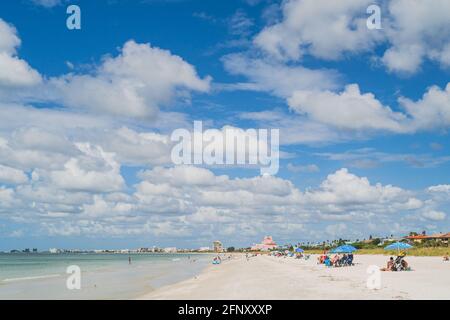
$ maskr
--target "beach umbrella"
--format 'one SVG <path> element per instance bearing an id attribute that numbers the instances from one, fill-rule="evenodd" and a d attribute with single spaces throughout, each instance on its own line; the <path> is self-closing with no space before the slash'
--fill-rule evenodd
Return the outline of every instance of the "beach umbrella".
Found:
<path id="1" fill-rule="evenodd" d="M 332 249 L 328 252 L 331 253 L 342 253 L 341 248 L 339 247 L 337 247 Z"/>
<path id="2" fill-rule="evenodd" d="M 342 250 L 344 250 L 346 252 L 352 252 L 357 250 L 359 250 L 355 248 L 355 247 L 348 244 L 344 244 L 346 245 L 341 246 Z"/>
<path id="3" fill-rule="evenodd" d="M 353 252 L 357 250 L 356 248 L 350 245 L 343 245 L 341 246 L 340 246 L 331 250 L 330 253 L 349 253 Z"/>
<path id="4" fill-rule="evenodd" d="M 397 250 L 399 254 L 400 249 L 401 250 L 404 250 L 412 248 L 412 246 L 406 243 L 400 242 L 396 242 L 389 245 L 384 248 L 386 250 Z"/>
<path id="5" fill-rule="evenodd" d="M 295 252 L 301 253 L 305 251 L 303 249 L 298 247 L 298 248 L 295 249 Z"/>

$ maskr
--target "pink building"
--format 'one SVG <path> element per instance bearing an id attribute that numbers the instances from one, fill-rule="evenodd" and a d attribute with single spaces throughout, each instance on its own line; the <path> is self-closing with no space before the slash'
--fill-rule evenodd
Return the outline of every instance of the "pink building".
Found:
<path id="1" fill-rule="evenodd" d="M 272 238 L 272 236 L 265 236 L 261 244 L 254 244 L 251 248 L 251 250 L 258 251 L 267 251 L 273 249 L 274 249 L 278 246 L 277 245 Z"/>

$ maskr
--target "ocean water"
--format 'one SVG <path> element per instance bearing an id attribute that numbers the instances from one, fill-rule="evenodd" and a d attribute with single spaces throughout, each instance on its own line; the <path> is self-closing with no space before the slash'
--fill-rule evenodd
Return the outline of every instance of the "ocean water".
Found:
<path id="1" fill-rule="evenodd" d="M 0 299 L 131 299 L 136 298 L 157 288 L 196 276 L 211 262 L 212 257 L 207 254 L 60 254 L 22 254 L 0 254 Z M 74 265 L 81 268 L 81 290 L 68 290 L 66 283 L 70 275 L 66 273 L 68 267 Z M 131 256 L 132 264 L 127 260 Z"/>

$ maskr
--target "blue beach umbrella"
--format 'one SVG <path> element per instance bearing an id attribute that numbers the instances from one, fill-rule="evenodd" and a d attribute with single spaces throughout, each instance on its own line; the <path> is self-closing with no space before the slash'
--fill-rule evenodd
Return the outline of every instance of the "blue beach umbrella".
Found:
<path id="1" fill-rule="evenodd" d="M 337 247 L 332 249 L 328 252 L 331 253 L 342 253 L 340 251 L 340 247 Z"/>
<path id="2" fill-rule="evenodd" d="M 330 253 L 349 253 L 353 252 L 357 250 L 356 248 L 350 245 L 343 245 L 341 246 L 340 246 L 331 250 Z"/>
<path id="3" fill-rule="evenodd" d="M 295 249 L 295 252 L 301 253 L 305 251 L 303 249 L 298 247 L 298 248 Z"/>
<path id="4" fill-rule="evenodd" d="M 400 242 L 396 242 L 389 245 L 384 248 L 386 250 L 396 250 L 398 251 L 412 248 L 412 246 L 406 243 Z"/>

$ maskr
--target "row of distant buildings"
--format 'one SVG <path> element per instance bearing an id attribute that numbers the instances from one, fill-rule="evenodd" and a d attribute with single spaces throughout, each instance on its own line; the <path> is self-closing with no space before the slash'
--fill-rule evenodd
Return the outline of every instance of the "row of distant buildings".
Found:
<path id="1" fill-rule="evenodd" d="M 159 248 L 155 246 L 148 248 L 144 247 L 136 249 L 102 250 L 93 250 L 85 251 L 77 249 L 71 250 L 52 248 L 47 251 L 52 254 L 67 253 L 112 253 L 119 254 L 142 253 L 180 253 L 209 252 L 221 253 L 227 251 L 224 247 L 221 241 L 217 240 L 213 242 L 212 247 L 200 247 L 196 249 L 182 249 L 174 247 Z M 424 232 L 421 234 L 417 234 L 413 233 L 408 236 L 397 238 L 392 237 L 380 238 L 371 238 L 360 242 L 369 244 L 376 241 L 379 246 L 395 241 L 407 240 L 408 242 L 415 243 L 420 243 L 432 240 L 439 243 L 448 245 L 450 236 L 450 233 L 439 233 L 428 235 Z M 265 236 L 260 244 L 253 244 L 249 249 L 252 251 L 268 251 L 280 248 L 271 236 Z M 39 251 L 35 248 L 31 249 L 27 249 L 21 250 L 11 250 L 10 253 L 36 253 Z M 324 243 L 308 243 L 307 247 L 320 247 L 324 245 Z M 348 240 L 344 242 L 350 244 L 354 242 Z"/>
<path id="2" fill-rule="evenodd" d="M 175 253 L 179 253 L 200 252 L 218 252 L 216 253 L 224 252 L 226 251 L 223 246 L 221 242 L 222 241 L 217 240 L 213 242 L 213 246 L 211 247 L 203 246 L 205 247 L 200 247 L 196 249 L 181 249 L 174 247 L 169 247 L 160 249 L 155 247 L 151 248 L 140 248 L 136 251 L 139 253 L 152 252 Z"/>
<path id="3" fill-rule="evenodd" d="M 171 247 L 160 248 L 155 246 L 151 247 L 143 247 L 136 249 L 113 249 L 115 250 L 107 249 L 87 250 L 73 249 L 69 249 L 51 248 L 43 252 L 47 252 L 51 254 L 74 253 L 100 253 L 119 254 L 142 253 L 183 253 L 206 252 L 216 252 L 218 253 L 226 251 L 223 246 L 221 242 L 217 240 L 213 242 L 212 247 L 208 247 L 206 246 L 195 249 L 187 249 L 183 248 Z M 20 250 L 14 249 L 9 252 L 11 253 L 38 253 L 38 248 L 30 249 L 26 248 L 28 249 Z"/>
<path id="4" fill-rule="evenodd" d="M 372 238 L 365 240 L 361 241 L 361 242 L 369 244 L 375 241 L 381 246 L 394 241 L 403 241 L 405 240 L 411 243 L 423 243 L 429 241 L 433 241 L 437 244 L 444 245 L 449 245 L 450 232 L 446 233 L 437 233 L 428 235 L 424 232 L 421 234 L 411 234 L 407 236 L 396 238 L 392 236 L 384 238 Z M 273 240 L 272 236 L 265 236 L 262 242 L 254 245 L 249 250 L 256 251 L 267 251 L 276 249 L 281 247 Z M 322 243 L 308 244 L 309 247 L 319 247 L 323 246 L 323 241 Z M 350 244 L 354 243 L 354 241 L 345 241 L 345 243 Z"/>
<path id="5" fill-rule="evenodd" d="M 136 249 L 113 249 L 115 250 L 107 249 L 87 250 L 75 249 L 69 249 L 51 248 L 43 252 L 47 252 L 51 254 L 76 253 L 87 253 L 120 254 L 143 253 L 185 253 L 204 252 L 204 253 L 211 252 L 220 253 L 228 251 L 226 250 L 221 241 L 217 240 L 212 243 L 212 247 L 208 247 L 206 246 L 195 249 L 182 249 L 175 247 L 171 247 L 159 248 L 155 246 L 151 247 L 143 247 Z M 277 248 L 277 244 L 273 240 L 271 236 L 265 236 L 261 244 L 254 244 L 249 250 L 260 251 L 271 250 Z M 37 253 L 38 249 L 11 250 L 10 253 Z"/>
<path id="6" fill-rule="evenodd" d="M 251 251 L 267 251 L 275 249 L 279 247 L 275 241 L 273 240 L 272 236 L 265 236 L 262 241 L 262 242 L 257 244 L 253 244 L 250 248 Z M 216 252 L 224 252 L 225 250 L 221 242 L 219 241 L 214 241 L 213 246 L 213 251 Z"/>
<path id="7" fill-rule="evenodd" d="M 37 253 L 38 251 L 38 249 L 34 248 L 33 249 L 27 248 L 26 249 L 20 250 L 14 249 L 9 252 L 14 253 Z"/>
<path id="8" fill-rule="evenodd" d="M 393 241 L 406 241 L 410 243 L 424 243 L 428 241 L 433 241 L 437 244 L 448 245 L 450 236 L 450 232 L 446 233 L 437 233 L 429 235 L 428 236 L 425 231 L 420 234 L 414 233 L 409 234 L 411 235 L 396 238 L 392 237 L 380 238 L 373 238 L 361 241 L 364 243 L 371 243 L 376 240 L 378 240 L 380 246 L 384 245 L 385 243 L 389 243 Z"/>
<path id="9" fill-rule="evenodd" d="M 424 232 L 422 234 L 410 235 L 405 237 L 405 239 L 409 240 L 409 241 L 417 243 L 421 243 L 427 241 L 433 240 L 437 242 L 441 242 L 448 245 L 448 243 L 450 236 L 450 232 L 446 233 L 439 233 L 428 235 Z"/>

